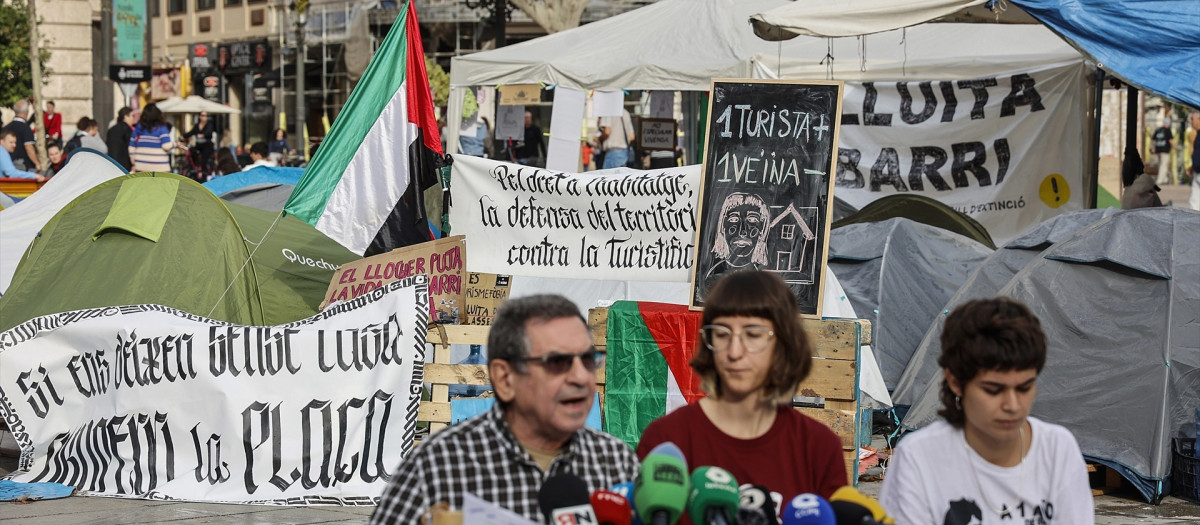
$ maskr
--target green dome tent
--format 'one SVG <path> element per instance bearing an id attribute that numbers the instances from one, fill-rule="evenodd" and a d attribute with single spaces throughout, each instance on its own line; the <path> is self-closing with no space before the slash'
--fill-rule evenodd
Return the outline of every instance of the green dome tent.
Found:
<path id="1" fill-rule="evenodd" d="M 984 226 L 974 219 L 937 200 L 919 194 L 896 194 L 884 197 L 871 202 L 856 212 L 835 221 L 830 228 L 836 229 L 846 225 L 870 222 L 880 222 L 896 217 L 901 217 L 947 230 L 977 241 L 995 251 L 996 246 Z"/>
<path id="2" fill-rule="evenodd" d="M 92 307 L 151 303 L 160 304 L 219 320 L 248 325 L 275 325 L 314 315 L 336 267 L 359 257 L 293 217 L 284 217 L 267 240 L 254 249 L 278 214 L 225 203 L 196 182 L 170 173 L 138 173 L 119 177 L 98 185 L 68 204 L 44 226 L 17 268 L 10 286 L 0 300 L 0 330 L 6 330 L 36 316 Z"/>

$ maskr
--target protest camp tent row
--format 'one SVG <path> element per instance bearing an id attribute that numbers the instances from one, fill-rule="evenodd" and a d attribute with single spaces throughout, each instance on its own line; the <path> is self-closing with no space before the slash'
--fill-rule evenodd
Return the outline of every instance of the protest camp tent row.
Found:
<path id="1" fill-rule="evenodd" d="M 1040 319 L 1048 344 L 1047 362 L 1038 380 L 1038 395 L 1031 414 L 1071 429 L 1085 457 L 1117 469 L 1151 502 L 1157 502 L 1168 494 L 1173 438 L 1191 436 L 1194 431 L 1196 402 L 1200 395 L 1200 332 L 1195 325 L 1200 301 L 1200 212 L 1174 206 L 1118 211 L 1105 218 L 1102 210 L 1085 217 L 1072 236 L 1059 237 L 1058 226 L 1035 230 L 1016 244 L 1051 245 L 1039 252 L 993 293 L 1025 302 Z M 928 381 L 924 385 L 910 384 L 911 407 L 902 423 L 907 428 L 920 428 L 937 419 L 941 381 Z M 928 370 L 936 356 L 927 351 L 909 366 Z M 1017 261 L 1029 256 L 1014 246 L 1006 257 Z M 970 282 L 973 289 L 987 288 Z"/>
<path id="2" fill-rule="evenodd" d="M 168 306 L 215 319 L 249 325 L 276 325 L 314 315 L 336 267 L 358 257 L 294 217 L 282 217 L 269 237 L 258 245 L 278 214 L 221 201 L 199 184 L 171 173 L 138 173 L 119 177 L 95 185 L 45 222 L 13 276 L 12 284 L 0 301 L 0 331 L 37 316 L 84 308 L 151 303 Z"/>
<path id="3" fill-rule="evenodd" d="M 10 285 L 14 272 L 24 253 L 46 222 L 77 197 L 101 183 L 126 174 L 126 170 L 109 157 L 94 150 L 83 148 L 74 151 L 64 169 L 46 183 L 43 191 L 39 191 L 0 212 L 0 284 L 0 294 L 4 294 Z"/>

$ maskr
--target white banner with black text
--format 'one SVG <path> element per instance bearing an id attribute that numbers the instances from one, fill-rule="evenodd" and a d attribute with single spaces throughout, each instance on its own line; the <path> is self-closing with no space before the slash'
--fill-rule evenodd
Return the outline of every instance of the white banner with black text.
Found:
<path id="1" fill-rule="evenodd" d="M 374 505 L 395 468 L 412 447 L 422 384 L 429 307 L 427 277 L 422 275 L 397 281 L 295 323 L 266 327 L 233 325 L 158 305 L 103 307 L 38 317 L 0 334 L 0 412 L 21 448 L 15 482 L 61 482 L 94 495 L 161 499 L 289 505 Z"/>
<path id="2" fill-rule="evenodd" d="M 580 173 L 561 172 L 455 154 L 452 166 L 450 224 L 454 235 L 467 235 L 467 271 L 545 277 L 680 282 L 687 282 L 694 255 L 694 238 L 701 167 L 697 165 L 646 171 L 633 170 Z"/>
<path id="3" fill-rule="evenodd" d="M 846 82 L 843 100 L 838 164 L 834 195 L 859 209 L 879 198 L 897 194 L 917 194 L 932 198 L 973 217 L 985 226 L 998 245 L 1038 222 L 1085 206 L 1084 170 L 1089 158 L 1084 132 L 1088 67 L 1079 61 L 1042 69 L 968 80 L 920 82 Z"/>

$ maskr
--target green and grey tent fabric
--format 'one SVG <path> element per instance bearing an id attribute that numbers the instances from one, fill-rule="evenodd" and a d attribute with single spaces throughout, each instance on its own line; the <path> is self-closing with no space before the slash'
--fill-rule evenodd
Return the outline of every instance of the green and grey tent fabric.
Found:
<path id="1" fill-rule="evenodd" d="M 867 222 L 878 222 L 895 217 L 902 217 L 918 222 L 942 228 L 975 240 L 991 249 L 995 249 L 995 244 L 984 226 L 966 214 L 957 211 L 947 205 L 926 196 L 915 194 L 894 194 L 872 201 L 856 212 L 841 219 L 835 218 L 832 228 Z"/>
<path id="2" fill-rule="evenodd" d="M 21 258 L 44 225 L 61 210 L 76 198 L 100 183 L 125 175 L 127 171 L 109 157 L 94 150 L 83 148 L 72 151 L 66 166 L 38 191 L 17 203 L 0 211 L 0 294 L 6 293 Z"/>
<path id="3" fill-rule="evenodd" d="M 968 300 L 993 297 L 1023 268 L 1038 257 L 1048 247 L 1069 238 L 1079 231 L 1106 219 L 1119 211 L 1113 208 L 1073 211 L 1044 221 L 1029 228 L 1019 236 L 991 254 L 984 262 L 979 265 L 948 302 L 929 328 L 895 387 L 892 396 L 895 405 L 912 405 L 929 383 L 940 382 L 941 374 L 937 361 L 941 351 L 940 338 L 946 315 Z"/>
<path id="4" fill-rule="evenodd" d="M 873 350 L 885 383 L 889 389 L 893 388 L 927 330 L 944 306 L 970 274 L 993 251 L 977 241 L 949 231 L 903 218 L 894 218 L 884 221 L 848 225 L 831 230 L 829 245 L 829 267 L 836 276 L 858 316 L 872 322 L 874 333 Z"/>
<path id="5" fill-rule="evenodd" d="M 1171 438 L 1192 436 L 1200 390 L 1200 237 L 1200 213 L 1176 206 L 1121 211 L 1052 245 L 1010 279 L 997 293 L 1025 302 L 1040 319 L 1048 342 L 1048 360 L 1038 380 L 1038 397 L 1031 414 L 1071 429 L 1085 456 L 1118 469 L 1152 503 L 1165 497 L 1171 465 Z M 937 419 L 939 383 L 932 382 L 911 407 L 902 424 L 918 429 Z"/>
<path id="6" fill-rule="evenodd" d="M 277 212 L 282 210 L 285 203 L 294 189 L 293 185 L 274 183 L 262 183 L 249 185 L 220 194 L 219 197 L 228 202 L 267 211 Z"/>
<path id="7" fill-rule="evenodd" d="M 170 173 L 136 173 L 100 183 L 64 207 L 44 225 L 15 272 L 10 288 L 0 300 L 0 331 L 37 316 L 91 307 L 150 303 L 161 304 L 219 320 L 248 325 L 275 325 L 314 315 L 336 267 L 357 257 L 303 222 L 284 216 L 260 247 L 265 232 L 279 214 L 225 203 L 195 182 Z"/>

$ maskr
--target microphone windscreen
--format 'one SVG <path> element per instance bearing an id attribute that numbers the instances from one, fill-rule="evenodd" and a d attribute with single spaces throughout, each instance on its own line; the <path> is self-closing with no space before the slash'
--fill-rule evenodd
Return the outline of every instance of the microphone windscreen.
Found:
<path id="1" fill-rule="evenodd" d="M 538 504 L 547 521 L 551 521 L 552 514 L 556 509 L 581 505 L 587 505 L 589 501 L 589 493 L 585 482 L 576 475 L 569 473 L 555 474 L 544 480 L 538 495 Z"/>
<path id="2" fill-rule="evenodd" d="M 630 505 L 633 514 L 632 518 L 631 525 L 641 525 L 641 521 L 637 514 L 637 508 L 634 501 L 633 490 L 634 486 L 634 482 L 625 482 L 613 486 L 609 489 L 613 492 L 625 498 Z"/>
<path id="3" fill-rule="evenodd" d="M 693 523 L 705 523 L 710 509 L 723 515 L 730 521 L 737 517 L 739 505 L 739 493 L 737 480 L 727 471 L 719 467 L 711 466 L 703 466 L 696 469 L 691 476 L 691 488 L 688 504 L 688 513 Z"/>
<path id="4" fill-rule="evenodd" d="M 668 441 L 655 446 L 647 455 L 660 454 L 668 455 L 677 458 L 681 461 L 683 461 L 686 469 L 687 461 L 681 449 L 672 442 Z"/>
<path id="5" fill-rule="evenodd" d="M 630 525 L 632 518 L 632 510 L 628 499 L 612 491 L 606 490 L 598 490 L 590 495 L 590 502 L 600 524 L 625 525 Z"/>
<path id="6" fill-rule="evenodd" d="M 856 488 L 849 486 L 845 486 L 836 490 L 829 500 L 838 518 L 838 523 L 863 523 L 862 518 L 866 517 L 870 519 L 867 523 L 892 524 L 893 520 L 888 516 L 884 508 L 875 500 L 863 494 Z M 845 520 L 858 520 L 856 521 L 843 521 Z"/>
<path id="7" fill-rule="evenodd" d="M 839 525 L 833 509 L 828 501 L 816 494 L 806 493 L 794 497 L 785 507 L 782 513 L 782 525 Z"/>
<path id="8" fill-rule="evenodd" d="M 666 517 L 668 523 L 676 523 L 686 505 L 689 492 L 689 484 L 685 461 L 670 455 L 650 453 L 646 456 L 641 465 L 634 487 L 634 500 L 639 516 L 643 522 L 652 523 L 656 515 L 661 514 Z"/>
<path id="9" fill-rule="evenodd" d="M 740 525 L 779 525 L 773 501 L 769 489 L 760 485 L 742 487 L 740 492 L 737 522 Z"/>

